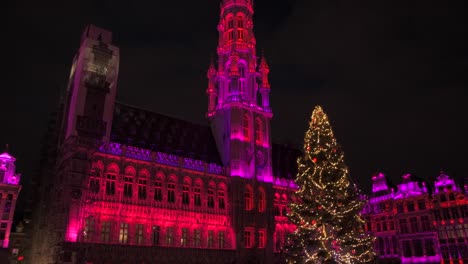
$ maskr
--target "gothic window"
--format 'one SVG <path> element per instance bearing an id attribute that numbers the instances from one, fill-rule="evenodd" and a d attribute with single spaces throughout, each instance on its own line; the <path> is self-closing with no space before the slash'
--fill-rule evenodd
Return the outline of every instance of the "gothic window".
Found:
<path id="1" fill-rule="evenodd" d="M 238 17 L 237 20 L 237 27 L 241 29 L 244 28 L 244 22 L 242 18 L 243 17 Z"/>
<path id="2" fill-rule="evenodd" d="M 212 187 L 211 186 L 208 190 L 207 195 L 207 204 L 209 208 L 214 208 L 214 191 Z"/>
<path id="3" fill-rule="evenodd" d="M 200 186 L 195 186 L 194 189 L 194 205 L 197 206 L 201 206 L 201 190 Z"/>
<path id="4" fill-rule="evenodd" d="M 226 32 L 227 36 L 227 40 L 230 41 L 232 41 L 234 38 L 234 20 L 231 16 L 231 18 L 228 18 L 227 26 L 227 30 Z"/>
<path id="5" fill-rule="evenodd" d="M 137 224 L 135 228 L 136 233 L 135 234 L 135 240 L 136 244 L 140 244 L 139 245 L 143 244 L 144 225 L 142 224 Z"/>
<path id="6" fill-rule="evenodd" d="M 264 212 L 266 207 L 266 201 L 265 192 L 263 188 L 260 188 L 258 194 L 258 211 L 260 212 Z"/>
<path id="7" fill-rule="evenodd" d="M 208 248 L 213 248 L 214 246 L 214 231 L 212 230 L 208 230 L 207 245 Z"/>
<path id="8" fill-rule="evenodd" d="M 238 29 L 237 32 L 238 38 L 239 40 L 243 40 L 244 38 L 244 31 L 242 29 Z"/>
<path id="9" fill-rule="evenodd" d="M 115 195 L 115 190 L 116 190 L 115 186 L 116 182 L 116 174 L 108 173 L 106 176 L 106 194 L 109 195 Z"/>
<path id="10" fill-rule="evenodd" d="M 219 231 L 218 234 L 218 247 L 222 249 L 223 248 L 225 247 L 225 235 L 224 231 Z"/>
<path id="11" fill-rule="evenodd" d="M 167 201 L 171 203 L 175 203 L 175 184 L 173 183 L 168 183 L 167 186 Z"/>
<path id="12" fill-rule="evenodd" d="M 154 184 L 154 200 L 157 201 L 161 201 L 163 200 L 162 189 L 162 181 L 161 179 L 157 179 Z"/>
<path id="13" fill-rule="evenodd" d="M 244 201 L 245 205 L 244 207 L 246 211 L 251 211 L 253 208 L 253 190 L 251 186 L 249 185 L 247 185 L 244 194 Z"/>
<path id="14" fill-rule="evenodd" d="M 244 21 L 242 17 L 237 17 L 237 36 L 239 40 L 243 40 L 244 38 Z"/>
<path id="15" fill-rule="evenodd" d="M 281 201 L 281 215 L 285 217 L 286 215 L 287 217 L 287 197 L 284 193 L 281 198 L 282 198 Z"/>
<path id="16" fill-rule="evenodd" d="M 147 196 L 147 180 L 145 179 L 138 179 L 138 198 L 141 200 L 145 200 Z"/>
<path id="17" fill-rule="evenodd" d="M 248 140 L 250 138 L 249 135 L 249 116 L 246 114 L 244 114 L 243 119 L 243 134 L 245 139 Z"/>
<path id="18" fill-rule="evenodd" d="M 262 128 L 263 128 L 261 119 L 260 118 L 256 118 L 255 123 L 255 140 L 256 144 L 261 144 L 262 142 Z"/>
<path id="19" fill-rule="evenodd" d="M 181 241 L 181 246 L 188 246 L 188 228 L 182 228 Z"/>
<path id="20" fill-rule="evenodd" d="M 124 197 L 131 198 L 133 193 L 132 192 L 132 186 L 133 178 L 131 176 L 127 175 L 125 175 L 124 178 L 124 186 L 123 193 Z"/>
<path id="21" fill-rule="evenodd" d="M 264 230 L 260 230 L 258 233 L 258 248 L 265 248 L 265 244 L 266 240 L 265 232 Z"/>
<path id="22" fill-rule="evenodd" d="M 95 229 L 95 222 L 94 218 L 89 217 L 85 219 L 85 224 L 83 232 L 83 235 L 84 241 L 93 241 Z"/>
<path id="23" fill-rule="evenodd" d="M 219 209 L 225 209 L 225 193 L 224 189 L 220 189 L 222 190 L 218 190 L 218 205 Z"/>
<path id="24" fill-rule="evenodd" d="M 129 227 L 128 223 L 120 223 L 119 238 L 119 243 L 126 244 L 128 241 L 128 231 Z"/>
<path id="25" fill-rule="evenodd" d="M 250 230 L 245 230 L 244 233 L 244 242 L 245 248 L 251 248 L 253 245 L 253 232 Z"/>
<path id="26" fill-rule="evenodd" d="M 110 242 L 110 236 L 111 222 L 107 221 L 103 221 L 101 225 L 101 242 L 106 243 Z"/>
<path id="27" fill-rule="evenodd" d="M 182 203 L 188 205 L 190 202 L 189 195 L 189 191 L 190 187 L 188 185 L 184 185 L 182 191 Z"/>

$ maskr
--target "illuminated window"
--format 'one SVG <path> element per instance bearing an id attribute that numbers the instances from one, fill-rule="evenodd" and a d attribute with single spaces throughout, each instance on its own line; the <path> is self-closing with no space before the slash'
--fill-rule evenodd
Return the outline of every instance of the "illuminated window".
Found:
<path id="1" fill-rule="evenodd" d="M 154 200 L 157 201 L 162 201 L 162 182 L 160 181 L 156 181 L 155 183 L 154 196 Z"/>
<path id="2" fill-rule="evenodd" d="M 218 234 L 218 247 L 222 249 L 223 248 L 225 248 L 225 235 L 224 231 L 219 231 Z"/>
<path id="3" fill-rule="evenodd" d="M 258 211 L 260 212 L 264 212 L 266 207 L 266 202 L 265 191 L 263 189 L 259 189 L 258 198 Z"/>
<path id="4" fill-rule="evenodd" d="M 124 186 L 123 193 L 124 197 L 131 198 L 133 194 L 132 191 L 132 182 L 133 180 L 131 176 L 124 176 Z"/>
<path id="5" fill-rule="evenodd" d="M 256 144 L 261 144 L 262 142 L 262 121 L 258 118 L 256 118 L 255 123 L 255 140 Z"/>
<path id="6" fill-rule="evenodd" d="M 210 208 L 214 208 L 214 193 L 213 189 L 210 188 L 208 191 L 207 196 L 208 207 Z"/>
<path id="7" fill-rule="evenodd" d="M 173 227 L 167 227 L 166 232 L 166 244 L 168 245 L 172 245 L 174 240 L 173 235 Z"/>
<path id="8" fill-rule="evenodd" d="M 201 245 L 201 230 L 199 229 L 195 229 L 194 232 L 194 247 L 200 247 Z"/>
<path id="9" fill-rule="evenodd" d="M 219 209 L 225 209 L 225 198 L 224 194 L 225 196 L 224 190 L 219 190 L 218 193 L 218 205 Z"/>
<path id="10" fill-rule="evenodd" d="M 189 196 L 189 187 L 188 185 L 184 185 L 183 187 L 182 194 L 182 203 L 188 205 L 190 201 Z"/>
<path id="11" fill-rule="evenodd" d="M 94 193 L 99 193 L 100 187 L 100 179 L 96 177 L 91 177 L 89 181 L 89 190 Z"/>
<path id="12" fill-rule="evenodd" d="M 181 241 L 181 246 L 188 246 L 188 228 L 182 228 Z"/>
<path id="13" fill-rule="evenodd" d="M 147 180 L 145 179 L 139 179 L 138 182 L 138 198 L 142 200 L 145 200 L 147 196 L 147 186 L 146 188 Z"/>
<path id="14" fill-rule="evenodd" d="M 128 223 L 120 223 L 119 239 L 119 243 L 126 244 L 128 241 Z"/>
<path id="15" fill-rule="evenodd" d="M 248 211 L 252 210 L 253 208 L 253 192 L 252 188 L 248 185 L 244 193 L 244 205 L 245 203 L 244 209 Z"/>
<path id="16" fill-rule="evenodd" d="M 168 188 L 167 201 L 173 203 L 175 202 L 175 184 L 173 183 L 168 183 L 167 188 Z"/>
<path id="17" fill-rule="evenodd" d="M 258 247 L 261 248 L 265 248 L 265 244 L 266 240 L 265 232 L 266 231 L 262 230 L 258 232 Z"/>
<path id="18" fill-rule="evenodd" d="M 83 235 L 84 241 L 93 241 L 94 237 L 95 227 L 95 220 L 92 218 L 90 217 L 85 219 L 85 224 L 83 232 Z"/>
<path id="19" fill-rule="evenodd" d="M 201 191 L 200 187 L 194 187 L 194 205 L 199 206 L 201 206 Z"/>
<path id="20" fill-rule="evenodd" d="M 214 241 L 213 237 L 214 231 L 212 230 L 208 230 L 207 246 L 209 248 L 213 248 Z"/>
<path id="21" fill-rule="evenodd" d="M 110 236 L 111 222 L 105 221 L 101 223 L 101 242 L 107 243 L 110 242 Z"/>
<path id="22" fill-rule="evenodd" d="M 244 233 L 244 242 L 245 248 L 251 248 L 253 245 L 253 232 L 250 230 L 245 230 Z"/>
<path id="23" fill-rule="evenodd" d="M 160 226 L 153 226 L 152 229 L 152 244 L 155 245 L 159 245 L 160 231 Z"/>
<path id="24" fill-rule="evenodd" d="M 249 118 L 247 114 L 244 114 L 243 119 L 243 134 L 245 139 L 248 140 L 249 138 Z"/>
<path id="25" fill-rule="evenodd" d="M 143 244 L 144 240 L 143 239 L 144 229 L 144 225 L 142 224 L 137 224 L 135 227 L 136 235 L 135 233 L 135 238 L 136 244 Z"/>
<path id="26" fill-rule="evenodd" d="M 106 177 L 106 194 L 109 195 L 114 195 L 115 193 L 115 187 L 116 175 L 114 174 L 107 174 Z"/>

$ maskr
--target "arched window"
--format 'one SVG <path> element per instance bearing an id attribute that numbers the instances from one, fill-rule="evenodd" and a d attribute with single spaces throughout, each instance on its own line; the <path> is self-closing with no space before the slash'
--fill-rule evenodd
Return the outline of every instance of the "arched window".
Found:
<path id="1" fill-rule="evenodd" d="M 162 182 L 164 181 L 164 175 L 162 172 L 158 172 L 154 183 L 154 200 L 159 202 L 163 200 Z"/>
<path id="2" fill-rule="evenodd" d="M 265 192 L 263 188 L 259 188 L 258 195 L 258 211 L 260 212 L 264 212 L 266 207 L 266 199 Z"/>
<path id="3" fill-rule="evenodd" d="M 106 194 L 109 195 L 115 195 L 116 191 L 116 177 L 119 172 L 119 168 L 117 165 L 113 164 L 111 164 L 110 166 L 109 164 L 106 174 Z"/>
<path id="4" fill-rule="evenodd" d="M 242 63 L 241 62 L 238 66 L 239 74 L 239 91 L 241 92 L 245 92 L 246 86 L 246 68 L 244 64 Z"/>
<path id="5" fill-rule="evenodd" d="M 207 206 L 210 208 L 214 208 L 214 203 L 215 205 L 214 198 L 215 186 L 214 182 L 210 182 L 209 185 L 207 193 Z"/>
<path id="6" fill-rule="evenodd" d="M 262 142 L 263 131 L 262 128 L 263 128 L 262 121 L 260 118 L 256 118 L 255 121 L 255 143 L 257 144 L 261 144 Z"/>
<path id="7" fill-rule="evenodd" d="M 250 138 L 249 135 L 249 120 L 250 122 L 248 114 L 244 114 L 243 119 L 243 134 L 245 139 L 248 140 Z"/>
<path id="8" fill-rule="evenodd" d="M 245 190 L 244 197 L 244 201 L 245 207 L 244 205 L 245 210 L 250 211 L 253 209 L 253 190 L 251 186 L 249 185 L 247 185 Z"/>
<path id="9" fill-rule="evenodd" d="M 193 189 L 194 195 L 194 205 L 197 206 L 201 206 L 201 191 L 203 183 L 202 182 L 200 179 L 196 179 L 198 180 L 195 180 L 195 184 Z"/>
<path id="10" fill-rule="evenodd" d="M 219 186 L 218 184 L 218 208 L 221 209 L 225 209 L 226 207 L 226 189 L 224 184 L 220 184 Z"/>
<path id="11" fill-rule="evenodd" d="M 133 180 L 136 173 L 135 174 L 135 169 L 132 167 L 130 166 L 125 169 L 124 178 L 124 184 L 123 193 L 124 197 L 128 198 L 132 198 L 133 194 Z"/>
<path id="12" fill-rule="evenodd" d="M 189 205 L 190 203 L 190 190 L 191 182 L 190 178 L 186 177 L 184 180 L 184 183 L 182 189 L 182 204 Z"/>
<path id="13" fill-rule="evenodd" d="M 244 40 L 245 36 L 244 35 L 244 20 L 242 16 L 238 16 L 237 19 L 237 39 L 241 41 Z"/>
<path id="14" fill-rule="evenodd" d="M 143 200 L 145 200 L 147 197 L 147 181 L 149 174 L 149 172 L 145 169 L 141 170 L 140 171 L 138 181 L 138 199 Z"/>
<path id="15" fill-rule="evenodd" d="M 167 185 L 167 201 L 170 203 L 175 203 L 175 195 L 176 183 L 177 179 L 174 175 L 172 176 L 171 176 Z"/>
<path id="16" fill-rule="evenodd" d="M 230 16 L 227 18 L 226 27 L 226 38 L 228 42 L 229 42 L 233 41 L 234 37 L 234 20 L 232 16 Z"/>

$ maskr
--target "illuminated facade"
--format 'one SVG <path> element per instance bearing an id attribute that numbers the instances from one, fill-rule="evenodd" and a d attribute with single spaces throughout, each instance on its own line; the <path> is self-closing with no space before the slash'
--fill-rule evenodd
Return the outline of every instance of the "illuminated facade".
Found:
<path id="1" fill-rule="evenodd" d="M 73 62 L 67 94 L 61 110 L 63 116 L 57 128 L 57 155 L 51 158 L 54 168 L 47 177 L 42 177 L 38 186 L 39 197 L 34 216 L 33 254 L 25 259 L 26 263 L 256 263 L 282 263 L 281 253 L 287 234 L 295 228 L 286 219 L 286 206 L 295 187 L 293 180 L 298 151 L 271 142 L 270 127 L 272 113 L 269 103 L 270 85 L 268 79 L 269 69 L 265 59 L 257 57 L 252 17 L 253 13 L 252 0 L 223 0 L 221 4 L 217 65 L 211 64 L 208 71 L 208 112 L 209 126 L 195 124 L 115 102 L 119 64 L 119 49 L 112 42 L 111 32 L 90 25 L 83 34 L 79 51 Z"/>
<path id="2" fill-rule="evenodd" d="M 372 177 L 373 185 L 373 193 L 367 206 L 364 211 L 367 221 L 366 230 L 376 235 L 375 249 L 379 257 L 379 263 L 468 263 L 468 201 L 468 192 L 460 190 L 451 178 L 443 174 L 439 176 L 435 184 L 434 192 L 430 195 L 424 183 L 413 181 L 409 174 L 403 175 L 403 182 L 397 186 L 396 191 L 388 187 L 384 174 L 380 173 Z"/>
<path id="3" fill-rule="evenodd" d="M 13 220 L 14 213 L 18 196 L 21 190 L 20 180 L 21 174 L 16 173 L 15 164 L 16 159 L 12 156 L 6 152 L 0 154 L 0 210 L 1 214 L 0 223 L 0 248 L 9 248 L 10 240 L 10 236 Z"/>

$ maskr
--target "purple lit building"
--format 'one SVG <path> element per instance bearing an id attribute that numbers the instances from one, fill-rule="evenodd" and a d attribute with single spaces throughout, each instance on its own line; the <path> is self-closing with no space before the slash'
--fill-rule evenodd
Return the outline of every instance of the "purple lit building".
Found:
<path id="1" fill-rule="evenodd" d="M 52 138 L 49 142 L 58 142 L 46 153 L 53 153 L 42 170 L 47 173 L 37 180 L 37 197 L 33 221 L 34 230 L 32 254 L 25 257 L 24 263 L 283 263 L 282 250 L 287 233 L 295 229 L 286 219 L 286 206 L 295 187 L 292 179 L 296 173 L 296 159 L 300 152 L 271 142 L 270 121 L 273 115 L 269 102 L 270 85 L 268 80 L 269 68 L 264 57 L 256 56 L 256 41 L 253 30 L 253 11 L 252 0 L 223 0 L 220 7 L 218 55 L 217 63 L 209 66 L 206 94 L 208 98 L 207 125 L 200 125 L 137 108 L 115 101 L 119 68 L 119 49 L 112 41 L 112 32 L 91 25 L 83 32 L 80 48 L 73 61 L 68 86 Z"/>
<path id="2" fill-rule="evenodd" d="M 373 192 L 364 213 L 367 221 L 366 230 L 376 235 L 375 249 L 379 257 L 379 263 L 468 263 L 468 253 L 466 245 L 468 244 L 468 195 L 457 187 L 452 179 L 445 174 L 441 174 L 435 183 L 434 193 L 429 194 L 425 183 L 412 180 L 409 174 L 403 176 L 402 183 L 397 186 L 396 190 L 389 188 L 384 174 L 379 173 L 372 177 L 373 185 Z"/>
<path id="3" fill-rule="evenodd" d="M 0 223 L 0 248 L 9 248 L 10 242 L 10 235 L 13 222 L 13 218 L 17 199 L 19 194 L 21 190 L 20 180 L 21 174 L 16 173 L 16 169 L 15 164 L 16 159 L 8 153 L 6 152 L 0 154 L 0 210 L 1 214 Z"/>

